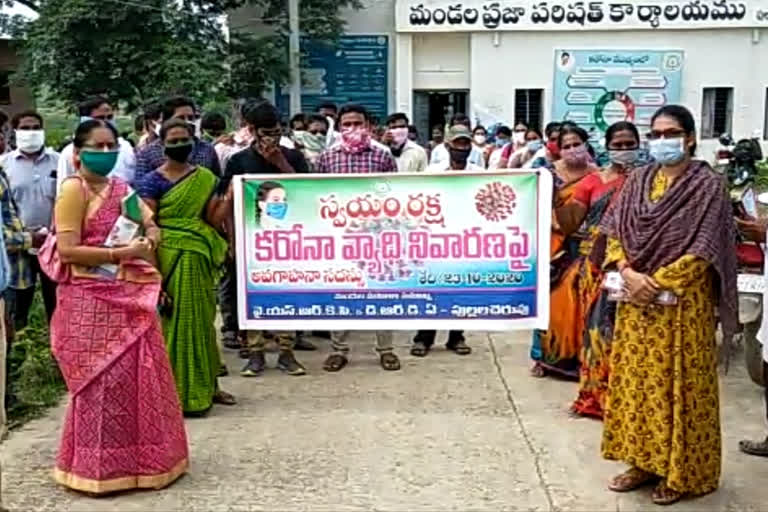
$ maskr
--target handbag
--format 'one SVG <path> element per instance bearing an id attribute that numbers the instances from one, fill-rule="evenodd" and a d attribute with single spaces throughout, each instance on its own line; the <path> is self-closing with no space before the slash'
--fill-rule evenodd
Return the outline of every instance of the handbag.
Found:
<path id="1" fill-rule="evenodd" d="M 38 259 L 41 270 L 53 281 L 57 283 L 61 283 L 67 281 L 71 274 L 70 265 L 62 262 L 57 246 L 57 238 L 55 230 L 56 223 L 54 218 L 54 227 L 47 236 L 44 242 L 38 251 Z M 80 181 L 84 195 L 87 199 L 87 193 L 85 189 L 85 184 L 80 176 L 72 176 Z"/>

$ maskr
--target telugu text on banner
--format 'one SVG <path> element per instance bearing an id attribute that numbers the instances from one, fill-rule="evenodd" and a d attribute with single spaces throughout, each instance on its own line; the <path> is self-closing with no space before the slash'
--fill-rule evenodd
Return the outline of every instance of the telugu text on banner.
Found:
<path id="1" fill-rule="evenodd" d="M 461 329 L 504 330 L 546 327 L 548 320 L 549 236 L 551 217 L 551 177 L 547 171 L 509 173 L 457 173 L 424 174 L 243 176 L 235 182 L 240 328 L 253 329 Z"/>

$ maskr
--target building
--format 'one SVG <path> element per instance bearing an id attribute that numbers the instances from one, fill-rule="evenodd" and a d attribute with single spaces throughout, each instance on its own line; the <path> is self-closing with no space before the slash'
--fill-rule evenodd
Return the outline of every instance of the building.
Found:
<path id="1" fill-rule="evenodd" d="M 5 39 L 0 39 L 0 110 L 4 111 L 10 118 L 17 113 L 30 108 L 34 105 L 34 99 L 31 90 L 26 87 L 13 84 L 10 79 L 12 74 L 15 72 L 19 65 L 19 58 L 17 54 L 15 44 L 13 40 Z"/>
<path id="2" fill-rule="evenodd" d="M 715 150 L 719 134 L 730 133 L 737 138 L 756 135 L 768 140 L 768 0 L 627 0 L 623 3 L 516 0 L 450 2 L 443 0 L 369 0 L 364 10 L 344 12 L 349 35 L 386 37 L 388 43 L 387 110 L 407 112 L 423 136 L 455 112 L 467 112 L 474 121 L 489 125 L 523 120 L 540 127 L 549 120 L 567 117 L 591 128 L 596 136 L 607 123 L 628 117 L 643 127 L 651 114 L 663 102 L 678 102 L 689 107 L 696 115 L 703 157 Z"/>

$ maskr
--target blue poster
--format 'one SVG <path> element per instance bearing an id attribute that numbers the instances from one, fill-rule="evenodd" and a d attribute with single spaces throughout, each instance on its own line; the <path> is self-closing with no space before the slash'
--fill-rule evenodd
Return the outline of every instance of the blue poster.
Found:
<path id="1" fill-rule="evenodd" d="M 679 103 L 681 95 L 681 79 L 684 54 L 679 50 L 579 50 L 557 49 L 555 53 L 552 118 L 560 121 L 571 120 L 589 131 L 591 140 L 601 143 L 606 129 L 615 122 L 625 120 L 635 123 L 642 135 L 649 130 L 651 117 L 657 109 L 666 104 Z"/>
<path id="2" fill-rule="evenodd" d="M 308 113 L 316 111 L 318 105 L 324 102 L 333 102 L 339 106 L 348 103 L 357 103 L 366 107 L 373 115 L 383 121 L 388 114 L 388 65 L 389 43 L 387 35 L 349 35 L 341 37 L 337 45 L 328 45 L 311 41 L 305 38 L 301 39 L 302 111 Z M 278 99 L 278 109 L 287 113 L 289 109 L 289 101 L 286 88 Z"/>

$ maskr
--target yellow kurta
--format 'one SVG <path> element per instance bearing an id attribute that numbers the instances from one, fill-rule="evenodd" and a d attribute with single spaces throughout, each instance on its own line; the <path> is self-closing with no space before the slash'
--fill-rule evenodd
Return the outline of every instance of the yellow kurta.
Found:
<path id="1" fill-rule="evenodd" d="M 666 478 L 669 488 L 682 493 L 703 494 L 717 489 L 721 468 L 721 441 L 715 331 L 716 322 L 713 279 L 708 263 L 692 255 L 686 255 L 671 264 L 658 270 L 652 276 L 662 288 L 672 290 L 680 298 L 675 306 L 650 305 L 645 307 L 622 302 L 618 306 L 611 359 L 609 386 L 603 432 L 602 452 L 603 458 L 623 461 L 630 465 Z M 651 201 L 658 201 L 668 189 L 668 184 L 661 173 L 656 174 L 650 196 Z M 608 259 L 615 262 L 625 258 L 618 240 L 609 240 Z"/>

